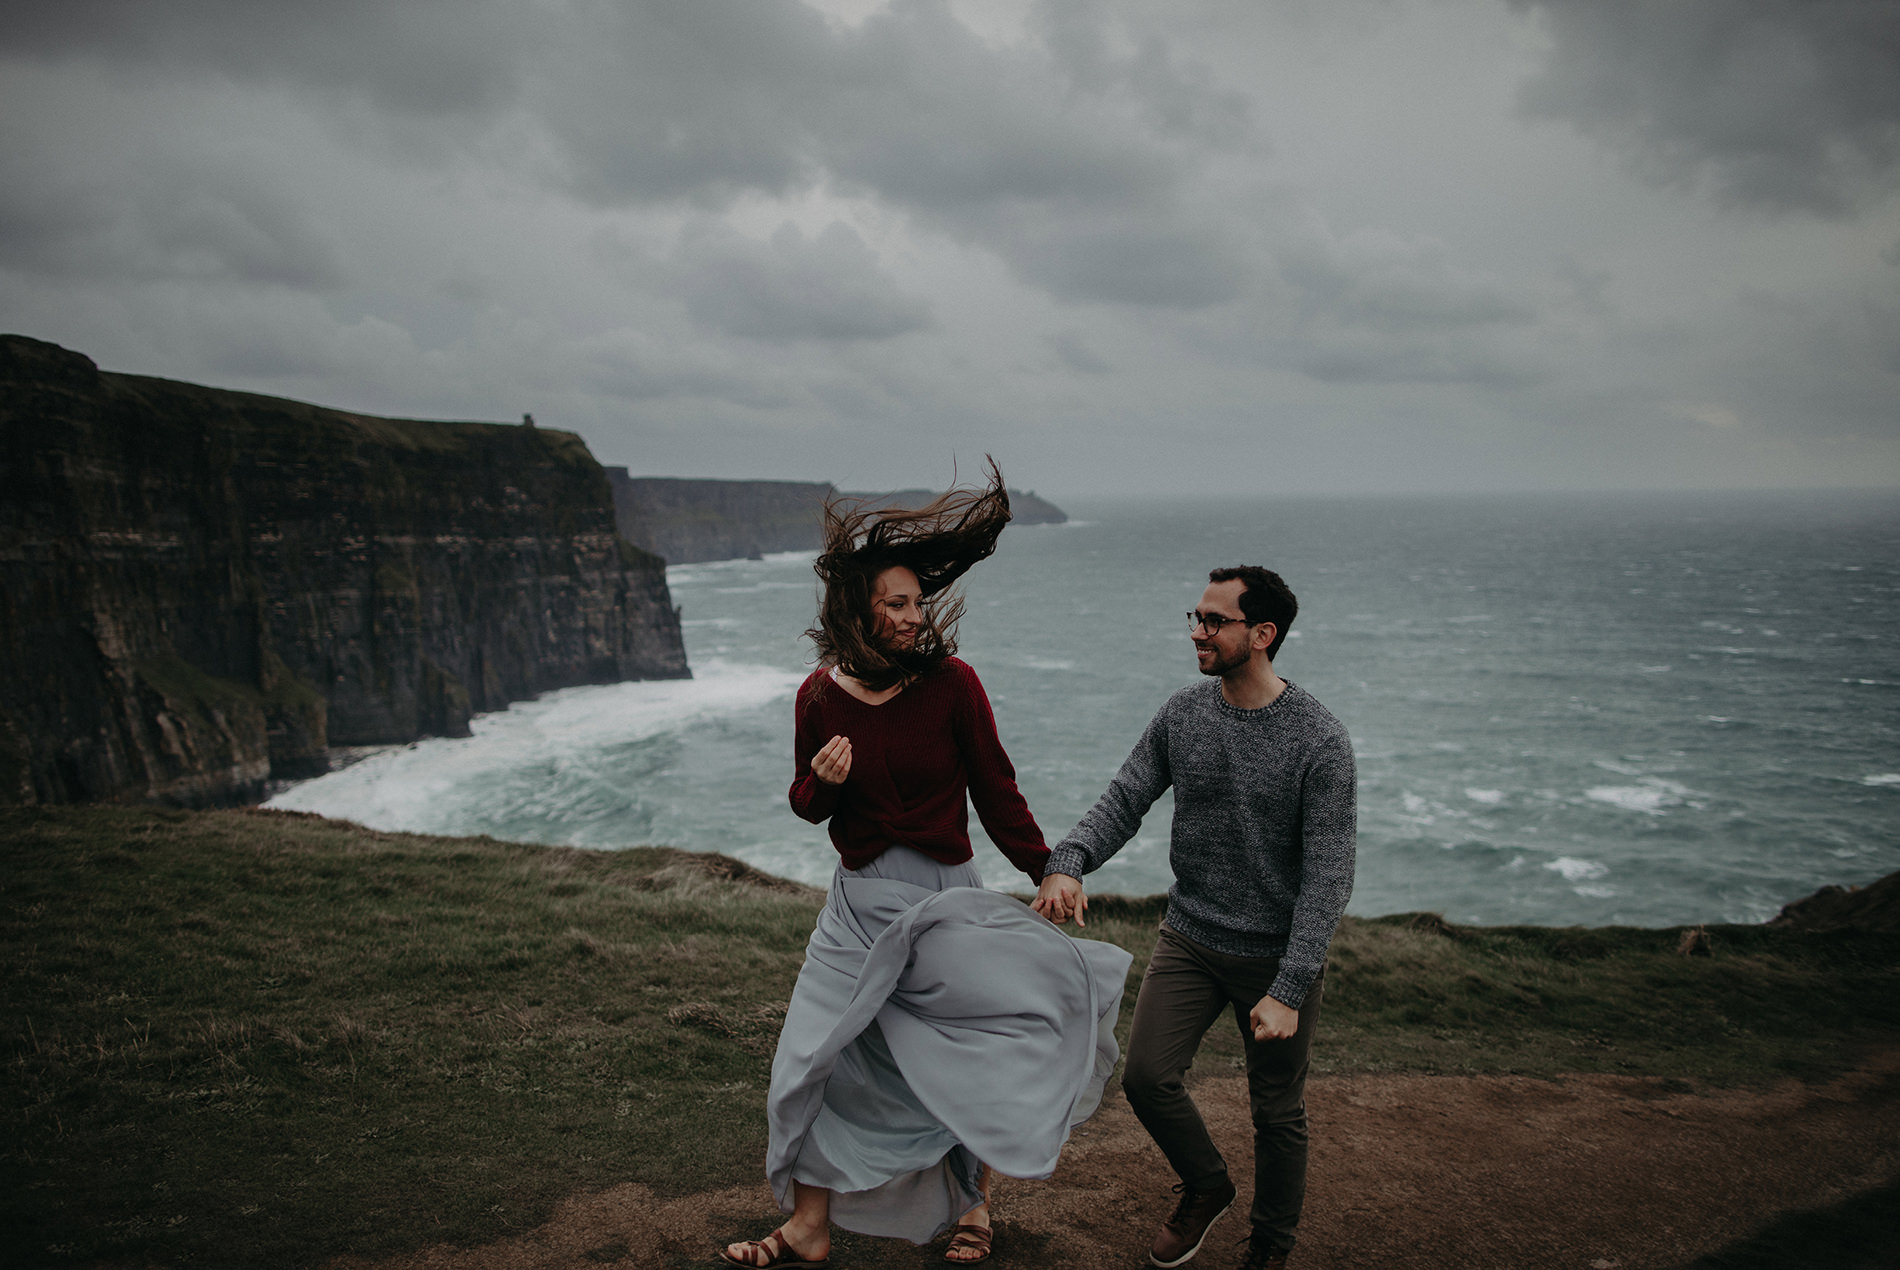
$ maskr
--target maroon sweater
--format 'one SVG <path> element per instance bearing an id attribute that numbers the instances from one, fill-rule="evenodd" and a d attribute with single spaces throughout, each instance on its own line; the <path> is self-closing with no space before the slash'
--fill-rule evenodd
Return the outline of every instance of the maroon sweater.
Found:
<path id="1" fill-rule="evenodd" d="M 795 777 L 788 794 L 793 811 L 813 824 L 830 820 L 829 835 L 848 869 L 862 868 L 892 844 L 903 844 L 948 865 L 971 860 L 966 791 L 990 837 L 1012 863 L 1039 883 L 1049 851 L 1016 783 L 1014 769 L 999 740 L 988 699 L 973 669 L 956 658 L 948 658 L 938 671 L 920 678 L 880 705 L 868 705 L 831 680 L 828 668 L 820 667 L 800 686 L 795 705 Z M 813 755 L 836 734 L 851 738 L 853 763 L 845 783 L 835 786 L 820 781 L 809 768 Z"/>

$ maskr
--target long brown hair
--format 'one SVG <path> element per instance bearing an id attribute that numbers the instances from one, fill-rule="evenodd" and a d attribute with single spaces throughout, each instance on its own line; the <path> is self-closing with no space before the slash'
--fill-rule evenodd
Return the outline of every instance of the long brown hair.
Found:
<path id="1" fill-rule="evenodd" d="M 932 671 L 956 652 L 955 627 L 964 610 L 961 596 L 949 589 L 968 569 L 994 552 L 999 535 L 1011 518 L 1008 495 L 998 466 L 986 456 L 990 479 L 984 488 L 952 489 L 916 511 L 886 506 L 862 499 L 830 499 L 823 508 L 825 544 L 813 567 L 825 586 L 816 623 L 804 633 L 816 646 L 820 659 L 878 692 Z M 914 571 L 920 583 L 922 619 L 912 646 L 904 650 L 886 646 L 877 639 L 871 599 L 878 574 L 898 565 Z"/>

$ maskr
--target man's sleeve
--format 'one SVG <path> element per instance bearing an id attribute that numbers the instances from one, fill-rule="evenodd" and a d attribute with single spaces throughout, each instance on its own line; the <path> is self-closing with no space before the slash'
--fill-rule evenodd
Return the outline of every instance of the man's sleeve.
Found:
<path id="1" fill-rule="evenodd" d="M 1134 836 L 1151 804 L 1171 785 L 1167 738 L 1166 705 L 1154 717 L 1097 803 L 1051 852 L 1045 871 L 1079 877 L 1103 864 Z"/>
<path id="2" fill-rule="evenodd" d="M 1286 953 L 1268 995 L 1298 1010 L 1324 967 L 1330 940 L 1351 894 L 1354 879 L 1356 831 L 1356 771 L 1350 743 L 1343 730 L 1322 744 L 1302 781 L 1302 882 L 1294 908 Z"/>

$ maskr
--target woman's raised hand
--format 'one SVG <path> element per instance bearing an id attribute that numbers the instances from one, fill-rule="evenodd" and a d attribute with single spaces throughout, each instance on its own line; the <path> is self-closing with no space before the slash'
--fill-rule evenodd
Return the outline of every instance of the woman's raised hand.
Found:
<path id="1" fill-rule="evenodd" d="M 810 764 L 812 772 L 821 782 L 831 785 L 842 785 L 848 776 L 852 761 L 851 743 L 847 736 L 835 735 L 813 756 Z"/>

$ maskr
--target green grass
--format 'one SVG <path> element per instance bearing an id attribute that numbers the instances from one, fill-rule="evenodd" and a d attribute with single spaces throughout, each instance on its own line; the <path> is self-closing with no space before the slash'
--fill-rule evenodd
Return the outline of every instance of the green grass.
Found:
<path id="1" fill-rule="evenodd" d="M 11 1264 L 54 1265 L 97 1259 L 220 1266 L 307 1265 L 344 1252 L 378 1255 L 437 1241 L 482 1242 L 544 1221 L 562 1196 L 633 1180 L 670 1195 L 758 1178 L 764 1149 L 763 1102 L 772 1044 L 821 896 L 715 858 L 647 847 L 613 854 L 381 833 L 315 818 L 250 811 L 190 813 L 126 807 L 0 812 L 0 932 L 7 971 L 0 1011 L 0 1058 L 7 1070 L 0 1222 Z M 1711 927 L 1712 957 L 1677 956 L 1678 931 L 1452 927 L 1420 915 L 1345 923 L 1335 942 L 1315 1066 L 1323 1072 L 1628 1072 L 1723 1084 L 1838 1072 L 1868 1046 L 1900 1041 L 1900 939 L 1889 935 L 1804 936 L 1752 927 Z M 1162 902 L 1096 897 L 1086 935 L 1122 942 L 1144 966 Z M 1199 1070 L 1227 1071 L 1239 1058 L 1231 1027 L 1215 1028 Z"/>
<path id="2" fill-rule="evenodd" d="M 1688 957 L 1676 951 L 1684 929 L 1489 927 L 1455 927 L 1428 913 L 1346 922 L 1329 959 L 1323 1053 L 1315 1062 L 1324 1071 L 1408 1071 L 1550 1075 L 1590 1072 L 1651 1075 L 1719 1085 L 1752 1083 L 1783 1076 L 1822 1080 L 1852 1066 L 1868 1048 L 1900 1040 L 1900 935 L 1859 932 L 1803 934 L 1757 926 L 1710 926 L 1710 955 Z"/>
<path id="3" fill-rule="evenodd" d="M 0 1218 L 28 1263 L 116 1257 L 229 1265 L 307 1264 L 342 1251 L 377 1253 L 436 1239 L 482 1240 L 544 1219 L 553 1201 L 577 1189 L 639 1179 L 671 1192 L 725 1183 L 758 1172 L 774 1004 L 787 1000 L 820 895 L 720 881 L 702 859 L 662 850 L 599 853 L 376 833 L 314 818 L 254 812 L 192 813 L 92 808 L 1 816 L 6 984 L 0 1038 L 8 1091 Z"/>

